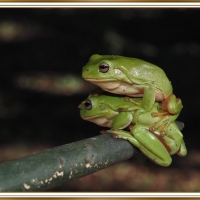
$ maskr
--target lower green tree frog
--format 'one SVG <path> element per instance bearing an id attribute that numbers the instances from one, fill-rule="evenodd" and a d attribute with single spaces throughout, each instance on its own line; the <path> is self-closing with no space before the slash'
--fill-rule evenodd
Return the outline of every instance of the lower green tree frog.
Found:
<path id="1" fill-rule="evenodd" d="M 79 105 L 80 110 L 80 114 L 83 119 L 90 121 L 104 127 L 108 127 L 111 129 L 102 131 L 102 133 L 110 133 L 116 138 L 121 138 L 127 140 L 135 146 L 142 152 L 150 159 L 159 165 L 164 166 L 168 166 L 171 164 L 172 160 L 170 155 L 172 155 L 176 153 L 180 156 L 184 156 L 188 153 L 183 139 L 183 135 L 174 121 L 175 121 L 178 115 L 171 115 L 169 114 L 164 117 L 162 116 L 163 110 L 159 108 L 159 104 L 157 101 L 150 112 L 141 113 L 135 121 L 134 115 L 141 106 L 142 98 L 131 98 L 133 102 L 127 100 L 122 96 L 111 94 L 98 92 L 92 94 L 84 101 Z M 163 129 L 163 125 L 165 127 L 166 131 L 164 135 L 160 133 Z M 156 116 L 152 116 L 154 112 L 159 114 Z M 151 129 L 152 126 L 156 126 L 156 129 Z M 167 126 L 165 125 L 165 121 L 168 121 Z"/>

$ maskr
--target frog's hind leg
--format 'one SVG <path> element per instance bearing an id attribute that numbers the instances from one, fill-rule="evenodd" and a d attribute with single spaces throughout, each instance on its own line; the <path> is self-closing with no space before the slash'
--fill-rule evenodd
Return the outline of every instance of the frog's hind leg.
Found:
<path id="1" fill-rule="evenodd" d="M 141 106 L 141 110 L 143 110 L 143 112 L 147 112 L 151 110 L 155 102 L 155 88 L 151 86 L 145 86 L 147 87 L 137 85 L 137 89 L 143 91 L 142 102 L 135 101 L 135 100 L 129 97 L 125 97 L 124 101 L 129 101 L 135 104 L 136 105 Z M 139 97 L 137 96 L 136 96 L 134 97 Z"/>
<path id="2" fill-rule="evenodd" d="M 146 129 L 137 125 L 130 127 L 131 133 L 123 130 L 107 130 L 107 133 L 111 133 L 112 134 L 114 138 L 120 138 L 126 140 L 127 140 L 136 147 L 140 149 L 141 152 L 145 155 L 151 160 L 157 164 L 163 166 L 168 166 L 171 164 L 172 160 L 169 154 L 164 146 L 159 140 L 159 139 Z"/>
<path id="3" fill-rule="evenodd" d="M 171 157 L 168 152 L 164 145 L 162 144 L 160 140 L 145 127 L 138 125 L 134 125 L 136 126 L 130 127 L 131 132 L 135 138 L 139 141 L 140 145 L 140 147 L 138 147 L 142 152 L 154 162 L 162 166 L 168 166 L 170 165 L 172 161 Z"/>

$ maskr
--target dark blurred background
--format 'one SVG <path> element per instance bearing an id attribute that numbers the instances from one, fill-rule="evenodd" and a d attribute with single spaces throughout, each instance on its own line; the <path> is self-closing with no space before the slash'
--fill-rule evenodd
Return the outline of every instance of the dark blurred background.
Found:
<path id="1" fill-rule="evenodd" d="M 0 9 L 0 55 L 1 59 L 0 70 L 0 140 L 1 162 L 7 161 L 45 149 L 98 135 L 101 128 L 94 124 L 82 120 L 79 115 L 78 105 L 81 101 L 85 100 L 89 93 L 95 87 L 81 78 L 82 67 L 88 62 L 89 57 L 93 54 L 114 54 L 143 59 L 161 67 L 166 73 L 172 83 L 175 95 L 182 99 L 184 107 L 178 119 L 186 124 L 183 132 L 188 150 L 188 155 L 182 159 L 174 155 L 172 167 L 164 168 L 157 166 L 141 154 L 132 160 L 109 168 L 89 176 L 59 187 L 55 191 L 184 191 L 200 191 L 200 173 L 198 169 L 200 165 L 199 128 L 200 97 L 199 92 L 200 68 L 200 9 L 180 9 L 124 8 L 114 9 L 104 8 L 94 8 L 36 9 L 30 8 L 28 9 Z M 130 180 L 130 174 L 134 175 Z"/>

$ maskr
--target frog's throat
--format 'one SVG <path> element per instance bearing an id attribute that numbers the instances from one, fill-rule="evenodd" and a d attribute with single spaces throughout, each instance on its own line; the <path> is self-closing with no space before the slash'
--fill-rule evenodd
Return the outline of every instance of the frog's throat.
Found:
<path id="1" fill-rule="evenodd" d="M 113 120 L 111 119 L 105 118 L 107 117 L 92 116 L 90 117 L 83 117 L 83 119 L 94 123 L 101 126 L 106 127 L 111 127 L 112 125 Z"/>
<path id="2" fill-rule="evenodd" d="M 136 97 L 142 97 L 143 95 L 144 89 L 137 86 L 139 85 L 135 84 L 130 84 L 125 82 L 119 81 L 115 79 L 116 80 L 110 79 L 105 79 L 101 80 L 95 79 L 87 79 L 85 80 L 89 81 L 94 84 L 99 86 L 100 87 L 105 91 L 113 93 L 118 94 L 129 96 Z"/>

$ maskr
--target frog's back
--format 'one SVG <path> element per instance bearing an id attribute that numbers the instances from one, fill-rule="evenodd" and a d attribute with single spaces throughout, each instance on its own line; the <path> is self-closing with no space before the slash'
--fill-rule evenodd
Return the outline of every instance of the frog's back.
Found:
<path id="1" fill-rule="evenodd" d="M 155 87 L 159 90 L 162 90 L 165 95 L 167 95 L 171 94 L 173 90 L 172 87 L 171 83 L 163 70 L 159 67 L 155 65 L 145 61 L 135 58 L 131 58 L 119 56 L 116 56 L 116 62 L 114 63 L 118 63 L 118 66 L 115 66 L 120 69 L 124 72 L 126 72 L 126 75 L 133 83 L 138 84 L 151 85 Z"/>
<path id="2" fill-rule="evenodd" d="M 98 95 L 99 103 L 101 103 L 105 104 L 111 108 L 116 111 L 122 111 L 123 109 L 127 110 L 126 109 L 132 110 L 137 109 L 141 106 L 137 105 L 136 105 L 130 101 L 126 101 L 124 96 L 119 95 L 110 93 L 104 92 L 104 94 L 103 94 L 99 96 Z M 141 104 L 142 100 L 142 98 L 134 98 L 134 100 L 140 104 Z"/>

